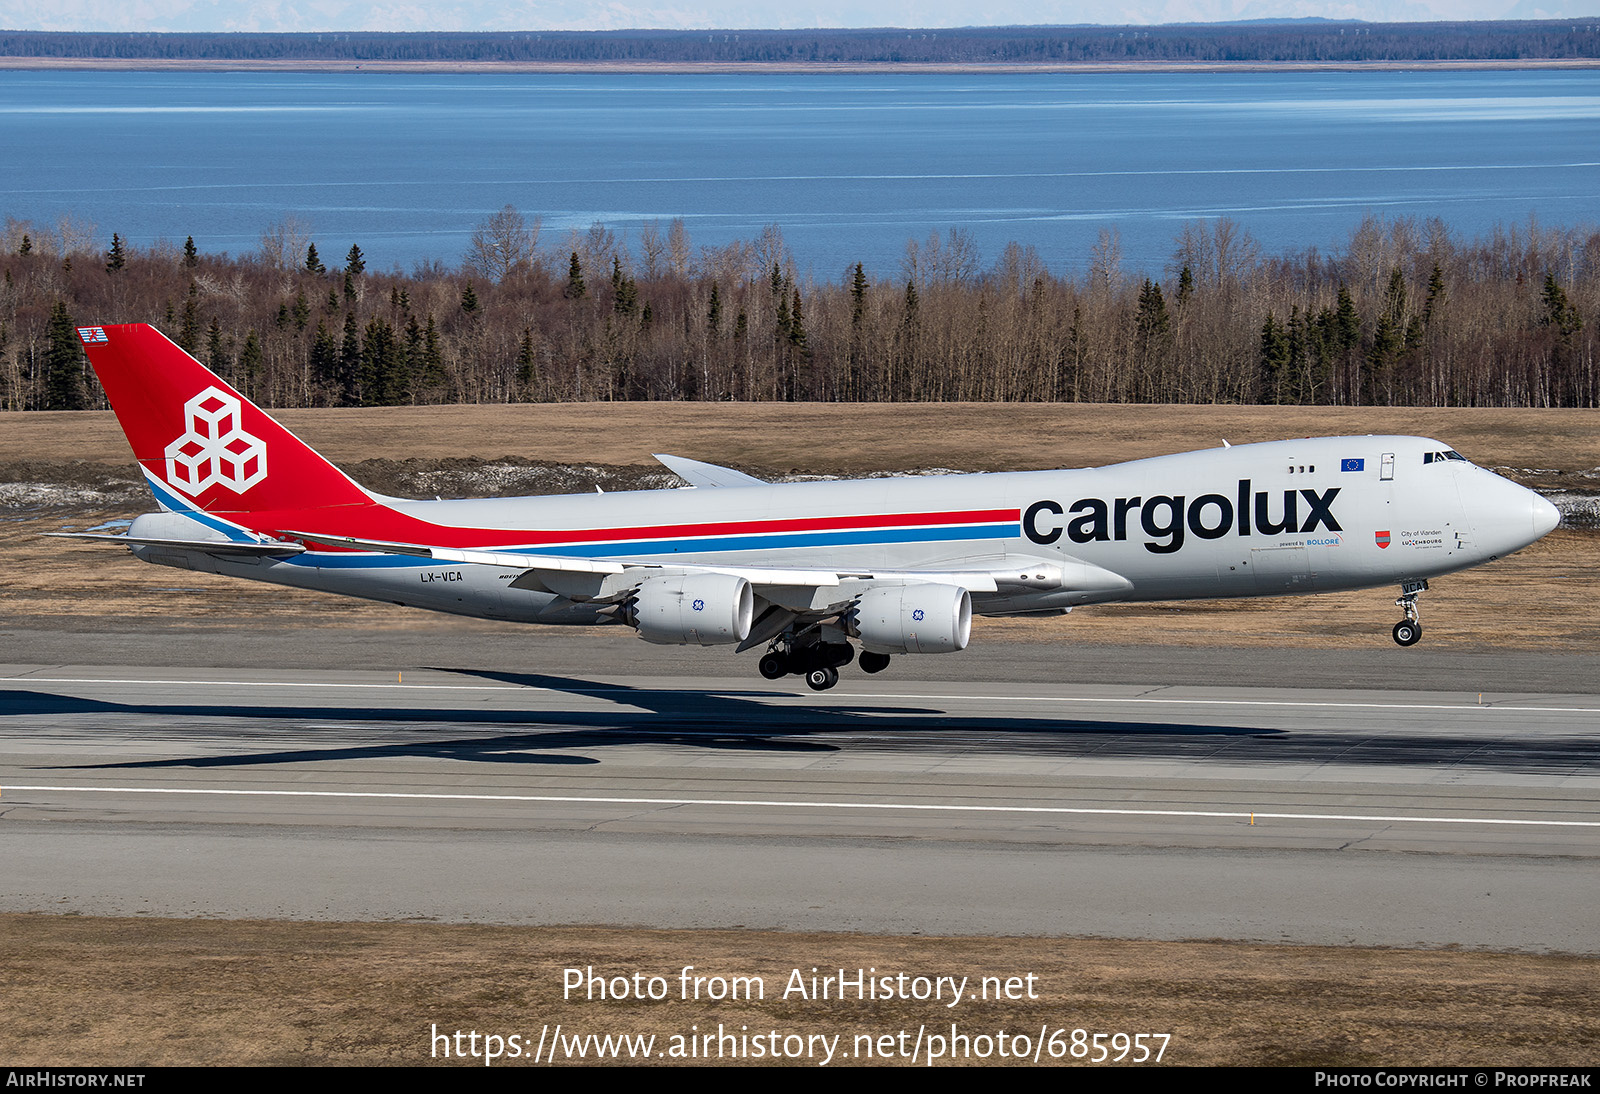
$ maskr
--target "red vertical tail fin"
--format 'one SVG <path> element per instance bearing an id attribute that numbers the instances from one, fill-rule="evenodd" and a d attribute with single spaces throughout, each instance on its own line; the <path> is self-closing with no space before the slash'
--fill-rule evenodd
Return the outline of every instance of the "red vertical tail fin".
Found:
<path id="1" fill-rule="evenodd" d="M 370 504 L 371 497 L 338 469 L 150 325 L 134 324 L 78 328 L 79 336 L 150 486 L 165 509 L 198 509 L 221 514 Z"/>

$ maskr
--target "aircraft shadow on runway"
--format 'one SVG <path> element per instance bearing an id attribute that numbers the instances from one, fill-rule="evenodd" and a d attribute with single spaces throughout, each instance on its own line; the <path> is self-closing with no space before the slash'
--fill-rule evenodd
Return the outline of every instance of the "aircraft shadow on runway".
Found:
<path id="1" fill-rule="evenodd" d="M 648 688 L 551 675 L 453 670 L 459 674 L 566 694 L 612 700 L 614 707 L 600 710 L 512 710 L 462 706 L 382 708 L 324 705 L 275 706 L 112 702 L 24 690 L 0 690 L 0 717 L 94 715 L 108 718 L 237 719 L 295 723 L 297 737 L 325 722 L 330 737 L 351 733 L 350 723 L 369 723 L 373 730 L 442 730 L 457 726 L 529 727 L 526 731 L 477 736 L 374 741 L 331 748 L 296 748 L 252 753 L 74 766 L 81 768 L 226 767 L 384 757 L 440 758 L 482 763 L 581 765 L 602 762 L 588 751 L 641 743 L 754 752 L 830 752 L 857 746 L 884 752 L 956 747 L 965 753 L 1303 764 L 1458 766 L 1548 774 L 1600 771 L 1600 738 L 1495 738 L 1406 733 L 1379 728 L 1365 735 L 1237 725 L 1208 725 L 1130 720 L 958 715 L 927 706 L 839 706 L 822 697 L 797 703 L 773 703 L 771 692 L 710 692 Z"/>

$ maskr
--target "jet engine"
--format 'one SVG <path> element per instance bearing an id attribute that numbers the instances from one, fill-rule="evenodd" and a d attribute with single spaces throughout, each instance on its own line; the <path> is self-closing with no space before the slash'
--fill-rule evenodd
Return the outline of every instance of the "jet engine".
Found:
<path id="1" fill-rule="evenodd" d="M 648 579 L 639 586 L 629 604 L 629 621 L 635 625 L 641 638 L 656 644 L 693 644 L 704 646 L 739 643 L 748 636 L 752 625 L 754 596 L 750 582 L 742 577 L 719 574 L 692 574 Z"/>
<path id="2" fill-rule="evenodd" d="M 960 651 L 968 645 L 971 623 L 971 597 L 966 589 L 942 584 L 912 584 L 903 586 L 878 587 L 865 592 L 848 615 L 849 632 L 860 639 L 864 648 L 873 653 L 938 653 Z"/>

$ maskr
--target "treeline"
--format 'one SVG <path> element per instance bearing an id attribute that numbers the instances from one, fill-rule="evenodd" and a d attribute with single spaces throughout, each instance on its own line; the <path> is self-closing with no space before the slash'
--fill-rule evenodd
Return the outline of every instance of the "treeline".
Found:
<path id="1" fill-rule="evenodd" d="M 538 32 L 466 33 L 84 33 L 0 31 L 0 57 L 41 57 L 109 60 L 429 62 L 950 64 L 1144 62 L 1243 63 L 1417 61 L 1511 61 L 1600 57 L 1600 23 L 1590 20 L 1423 23 L 1368 23 L 1301 20 L 1261 24 L 964 28 L 938 29 Z"/>
<path id="2" fill-rule="evenodd" d="M 1053 401 L 1595 407 L 1600 400 L 1596 361 L 1600 231 L 1515 226 L 1466 242 L 1438 222 L 1367 219 L 1337 255 L 1308 250 L 1269 257 L 1229 219 L 1187 224 L 1161 280 L 1126 275 L 1115 232 L 1103 231 L 1083 277 L 1051 271 L 1031 247 L 1013 243 L 985 267 L 970 234 L 958 229 L 909 244 L 898 272 L 847 268 L 834 283 L 800 278 L 776 225 L 752 241 L 694 249 L 683 221 L 648 226 L 630 246 L 601 224 L 541 248 L 537 224 L 509 206 L 483 222 L 461 267 L 424 264 L 410 276 L 368 270 L 359 246 L 327 259 L 308 230 L 291 217 L 263 234 L 260 251 L 244 257 L 207 256 L 193 241 L 138 250 L 71 219 L 51 228 L 9 219 L 0 231 L 0 409 L 66 409 L 106 405 L 74 335 L 75 325 L 151 322 L 245 393 L 271 407 L 584 400 Z"/>

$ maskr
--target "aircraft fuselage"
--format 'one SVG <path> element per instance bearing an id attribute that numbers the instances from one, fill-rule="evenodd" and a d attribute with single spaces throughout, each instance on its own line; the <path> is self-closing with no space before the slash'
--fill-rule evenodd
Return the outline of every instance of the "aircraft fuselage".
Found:
<path id="1" fill-rule="evenodd" d="M 667 565 L 807 567 L 857 571 L 954 571 L 1051 564 L 1050 578 L 972 593 L 978 615 L 1044 611 L 1095 602 L 1215 598 L 1308 593 L 1420 581 L 1489 561 L 1529 544 L 1555 526 L 1554 509 L 1538 495 L 1457 457 L 1441 442 L 1417 436 L 1311 438 L 1225 447 L 1088 469 L 519 498 L 424 501 L 381 499 L 395 514 L 434 530 L 437 541 L 489 550 Z M 364 552 L 313 550 L 291 558 L 245 560 L 154 546 L 132 548 L 145 560 L 456 613 L 538 623 L 596 623 L 612 619 L 553 591 L 511 587 L 520 569 Z M 270 537 L 288 529 L 338 534 L 342 515 L 329 511 L 227 513 L 228 520 Z M 140 520 L 206 519 L 172 494 L 169 504 L 179 512 Z"/>

